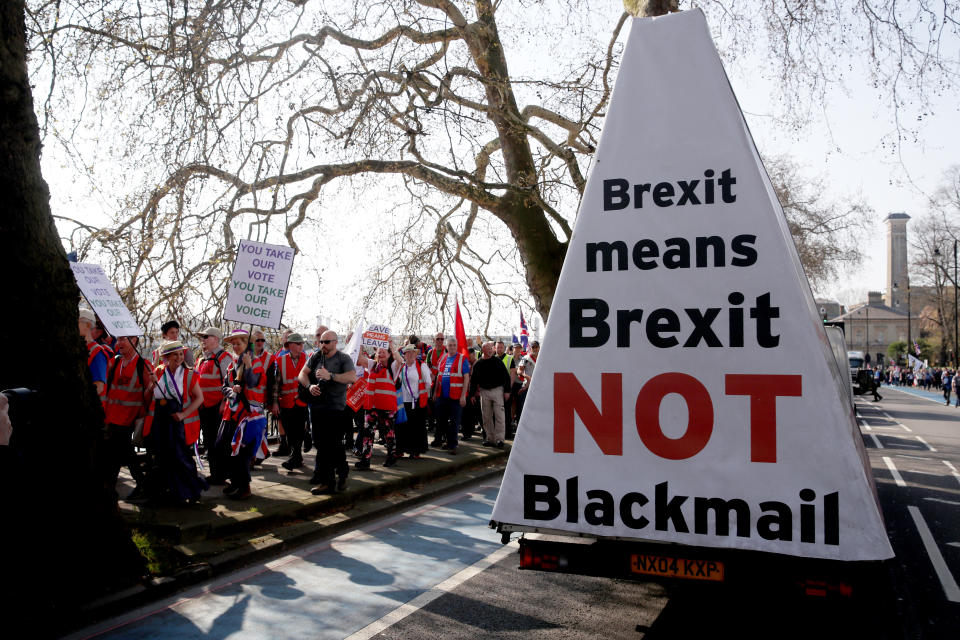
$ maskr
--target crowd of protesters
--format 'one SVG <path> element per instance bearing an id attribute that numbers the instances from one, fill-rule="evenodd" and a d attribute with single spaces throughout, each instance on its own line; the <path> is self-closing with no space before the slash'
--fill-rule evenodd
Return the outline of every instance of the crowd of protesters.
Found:
<path id="1" fill-rule="evenodd" d="M 540 346 L 535 340 L 527 353 L 520 344 L 469 339 L 466 349 L 456 339 L 437 332 L 432 346 L 413 335 L 388 347 L 351 356 L 341 351 L 338 333 L 320 326 L 310 346 L 300 333 L 285 331 L 272 352 L 263 331 L 236 329 L 225 335 L 218 327 L 206 327 L 195 333 L 200 346 L 192 351 L 181 340 L 181 327 L 174 319 L 161 325 L 162 342 L 147 357 L 141 356 L 137 337 L 114 339 L 106 333 L 91 310 L 80 309 L 79 330 L 88 347 L 88 366 L 106 416 L 99 457 L 105 485 L 115 491 L 122 466 L 128 467 L 136 487 L 124 500 L 166 504 L 196 503 L 210 485 L 219 485 L 224 496 L 239 500 L 251 497 L 251 469 L 271 455 L 287 458 L 281 466 L 291 472 L 304 466 L 303 453 L 316 447 L 316 463 L 309 481 L 315 494 L 345 491 L 349 474 L 348 453 L 352 453 L 354 470 L 370 470 L 379 447 L 383 448 L 382 466 L 390 467 L 405 459 L 415 461 L 433 447 L 458 455 L 458 445 L 482 427 L 482 445 L 503 448 L 513 436 L 535 368 Z M 274 450 L 268 446 L 269 421 L 279 434 Z"/>
<path id="2" fill-rule="evenodd" d="M 874 375 L 878 384 L 882 383 L 892 386 L 902 386 L 919 388 L 928 391 L 939 391 L 943 394 L 945 405 L 949 406 L 953 397 L 955 407 L 960 407 L 960 369 L 941 367 L 924 367 L 915 371 L 906 367 L 890 366 L 884 368 L 879 368 L 874 371 Z"/>

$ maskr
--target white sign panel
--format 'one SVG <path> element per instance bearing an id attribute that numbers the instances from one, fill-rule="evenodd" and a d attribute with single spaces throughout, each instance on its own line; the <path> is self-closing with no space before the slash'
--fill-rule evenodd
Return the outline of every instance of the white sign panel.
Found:
<path id="1" fill-rule="evenodd" d="M 144 335 L 143 331 L 138 325 L 130 312 L 126 307 L 100 265 L 85 263 L 69 263 L 75 276 L 78 286 L 91 307 L 103 324 L 107 332 L 115 337 Z"/>
<path id="2" fill-rule="evenodd" d="M 225 319 L 271 328 L 280 328 L 282 314 L 295 252 L 289 247 L 244 240 L 240 240 L 224 314 Z"/>
<path id="3" fill-rule="evenodd" d="M 784 216 L 756 150 L 700 10 L 634 21 L 602 136 L 558 284 L 537 365 L 493 516 L 494 521 L 520 526 L 711 547 L 756 550 L 813 558 L 872 560 L 892 557 L 853 408 L 842 393 L 843 385 Z"/>
<path id="4" fill-rule="evenodd" d="M 390 330 L 388 326 L 379 324 L 371 324 L 363 333 L 361 339 L 361 346 L 368 347 L 390 349 Z"/>

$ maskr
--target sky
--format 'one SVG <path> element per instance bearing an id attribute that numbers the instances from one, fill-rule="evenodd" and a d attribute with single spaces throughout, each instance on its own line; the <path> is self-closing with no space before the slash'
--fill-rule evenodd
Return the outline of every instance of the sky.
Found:
<path id="1" fill-rule="evenodd" d="M 844 86 L 830 88 L 823 102 L 809 112 L 810 121 L 801 129 L 785 127 L 777 117 L 777 86 L 756 71 L 764 66 L 763 53 L 755 52 L 727 65 L 728 76 L 762 155 L 789 155 L 807 175 L 824 177 L 830 200 L 860 194 L 874 212 L 861 239 L 864 263 L 814 291 L 815 295 L 837 299 L 846 305 L 864 300 L 867 290 L 882 290 L 885 285 L 885 227 L 882 222 L 888 213 L 903 211 L 916 218 L 925 213 L 927 201 L 949 166 L 960 161 L 953 149 L 960 138 L 960 102 L 954 92 L 943 96 L 923 111 L 924 117 L 916 121 L 916 113 L 904 112 L 919 135 L 895 146 L 889 143 L 897 137 L 886 95 L 872 87 L 860 60 L 845 61 L 849 68 Z M 354 315 L 322 302 L 316 284 L 338 278 L 347 288 L 361 282 L 375 256 L 368 252 L 355 252 L 340 260 L 321 249 L 298 258 L 292 288 L 302 292 L 284 315 L 309 326 L 318 315 L 331 326 L 350 326 Z M 73 211 L 82 220 L 96 223 L 107 217 L 108 200 L 90 192 L 90 184 L 76 176 L 73 162 L 64 158 L 55 146 L 48 146 L 43 158 L 43 171 L 51 187 L 54 212 Z M 349 245 L 359 232 L 351 226 L 333 228 L 323 220 L 306 224 L 302 233 L 323 233 L 326 246 L 333 250 Z M 537 65 L 550 64 L 551 47 L 510 54 L 511 71 L 516 77 L 535 72 Z M 518 332 L 518 314 L 512 310 L 499 315 L 491 330 L 496 333 Z M 604 30 L 603 41 L 620 11 L 613 2 L 608 14 L 594 13 L 597 31 Z M 956 53 L 960 44 L 950 41 L 944 49 Z M 371 220 L 356 210 L 355 217 L 369 226 Z M 372 321 L 389 323 L 389 319 L 367 318 Z M 562 46 L 562 37 L 552 47 Z M 99 152 L 89 149 L 91 158 Z"/>

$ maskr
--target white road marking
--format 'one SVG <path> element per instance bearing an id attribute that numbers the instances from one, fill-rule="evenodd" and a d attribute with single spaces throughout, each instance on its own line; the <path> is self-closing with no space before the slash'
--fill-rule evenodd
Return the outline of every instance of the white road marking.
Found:
<path id="1" fill-rule="evenodd" d="M 519 544 L 515 541 L 498 549 L 489 555 L 418 596 L 349 636 L 345 640 L 367 640 L 381 633 L 406 617 L 421 609 L 441 596 L 451 591 L 461 584 L 472 578 L 511 553 L 516 553 Z"/>
<path id="2" fill-rule="evenodd" d="M 872 431 L 872 427 L 871 427 L 867 424 L 865 422 L 861 421 L 861 426 L 864 430 L 868 431 Z"/>
<path id="3" fill-rule="evenodd" d="M 919 509 L 914 506 L 908 506 L 909 513 L 913 519 L 925 548 L 948 600 L 952 602 L 960 602 L 960 588 L 950 571 Z"/>
<path id="4" fill-rule="evenodd" d="M 881 411 L 882 414 L 896 425 L 900 427 L 904 430 L 912 433 L 911 429 L 905 425 L 904 425 L 894 418 L 888 413 L 885 411 Z"/>
<path id="5" fill-rule="evenodd" d="M 938 450 L 937 449 L 931 446 L 925 439 L 918 435 L 914 437 L 917 440 L 927 447 L 931 452 L 935 452 Z"/>
<path id="6" fill-rule="evenodd" d="M 906 484 L 893 462 L 891 458 L 884 456 L 882 459 L 890 471 L 897 485 L 901 487 L 906 487 Z"/>
<path id="7" fill-rule="evenodd" d="M 951 505 L 960 506 L 960 502 L 943 499 L 939 498 L 929 497 L 922 498 L 927 501 L 933 502 L 937 502 Z"/>
<path id="8" fill-rule="evenodd" d="M 880 449 L 884 449 L 883 445 L 881 443 L 875 434 L 871 433 L 867 435 L 869 435 L 875 444 L 876 448 Z"/>
<path id="9" fill-rule="evenodd" d="M 947 460 L 943 460 L 944 464 L 950 469 L 953 476 L 960 484 L 960 473 L 957 469 L 953 464 L 953 463 Z"/>

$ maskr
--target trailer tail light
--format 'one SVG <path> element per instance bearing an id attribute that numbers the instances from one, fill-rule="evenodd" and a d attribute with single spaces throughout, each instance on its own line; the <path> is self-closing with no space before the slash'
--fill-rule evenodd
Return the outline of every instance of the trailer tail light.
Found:
<path id="1" fill-rule="evenodd" d="M 566 556 L 550 553 L 545 553 L 535 549 L 530 546 L 524 546 L 521 550 L 521 559 L 520 568 L 547 571 L 556 571 L 565 569 L 569 564 Z"/>
<path id="2" fill-rule="evenodd" d="M 842 582 L 830 582 L 819 580 L 805 579 L 798 584 L 805 596 L 822 598 L 833 597 L 851 597 L 853 590 L 850 584 Z"/>

